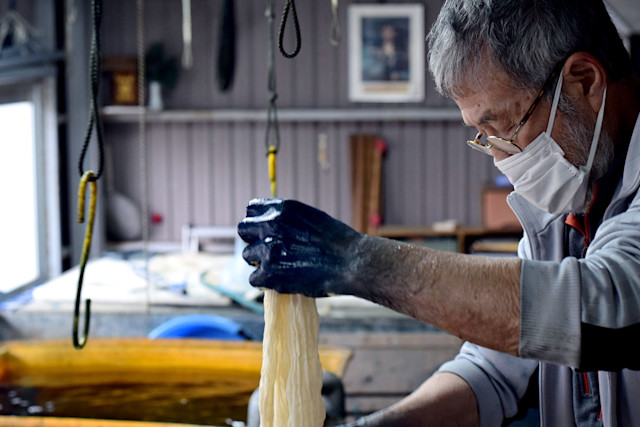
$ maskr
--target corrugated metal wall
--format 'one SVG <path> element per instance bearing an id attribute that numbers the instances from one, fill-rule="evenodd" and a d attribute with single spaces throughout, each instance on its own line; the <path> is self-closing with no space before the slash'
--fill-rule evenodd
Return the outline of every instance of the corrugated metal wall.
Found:
<path id="1" fill-rule="evenodd" d="M 340 19 L 344 37 L 337 48 L 329 44 L 330 1 L 296 2 L 302 33 L 302 51 L 293 61 L 277 55 L 278 107 L 286 111 L 309 112 L 337 109 L 355 111 L 375 109 L 381 116 L 380 120 L 368 118 L 351 121 L 340 119 L 284 119 L 280 127 L 282 141 L 278 166 L 279 196 L 296 198 L 312 204 L 345 221 L 350 222 L 349 135 L 359 132 L 378 134 L 390 145 L 383 166 L 384 223 L 394 225 L 429 225 L 438 220 L 455 219 L 464 225 L 478 225 L 480 221 L 480 189 L 496 175 L 490 158 L 469 150 L 462 142 L 474 133 L 463 127 L 460 119 L 433 120 L 429 119 L 384 120 L 384 110 L 451 108 L 454 104 L 441 98 L 434 90 L 428 71 L 425 102 L 418 104 L 366 104 L 349 102 L 347 82 L 347 7 L 352 2 L 341 0 Z M 238 120 L 190 119 L 171 116 L 149 121 L 147 129 L 150 211 L 163 215 L 163 222 L 152 227 L 151 239 L 178 241 L 181 225 L 189 223 L 203 225 L 233 225 L 243 217 L 245 205 L 252 197 L 269 196 L 264 140 L 265 118 Z M 236 0 L 237 56 L 235 81 L 231 91 L 222 94 L 216 87 L 214 63 L 221 1 L 193 0 L 194 68 L 182 72 L 177 87 L 164 97 L 167 110 L 200 110 L 231 111 L 265 109 L 268 96 L 266 87 L 267 29 L 265 15 L 266 1 Z M 105 133 L 114 161 L 113 177 L 116 190 L 140 201 L 138 126 L 133 122 L 107 116 Z M 136 55 L 135 3 L 127 0 L 111 0 L 104 5 L 103 55 Z M 179 57 L 181 50 L 181 13 L 179 1 L 149 0 L 145 2 L 145 37 L 147 44 L 162 40 L 167 51 Z M 441 5 L 439 1 L 425 1 L 425 27 L 429 28 Z M 318 164 L 318 142 L 326 135 L 328 143 L 328 164 Z"/>

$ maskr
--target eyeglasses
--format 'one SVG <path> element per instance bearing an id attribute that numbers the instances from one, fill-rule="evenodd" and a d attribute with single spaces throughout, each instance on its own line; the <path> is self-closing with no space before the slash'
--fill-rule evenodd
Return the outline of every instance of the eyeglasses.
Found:
<path id="1" fill-rule="evenodd" d="M 530 107 L 520 122 L 513 135 L 510 139 L 507 139 L 495 136 L 487 136 L 484 144 L 481 140 L 484 134 L 482 132 L 478 132 L 474 140 L 468 140 L 467 145 L 488 155 L 492 155 L 491 148 L 494 147 L 509 154 L 516 154 L 522 151 L 522 150 L 515 142 L 519 132 L 526 123 L 539 103 L 548 87 L 558 71 L 554 71 L 546 81 Z"/>

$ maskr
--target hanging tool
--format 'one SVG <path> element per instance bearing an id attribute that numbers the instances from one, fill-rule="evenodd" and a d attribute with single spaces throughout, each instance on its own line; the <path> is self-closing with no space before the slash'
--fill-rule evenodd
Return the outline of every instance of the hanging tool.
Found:
<path id="1" fill-rule="evenodd" d="M 146 129 L 146 110 L 145 105 L 146 83 L 145 47 L 144 26 L 145 4 L 144 0 L 136 0 L 137 58 L 138 64 L 138 101 L 139 99 L 138 130 L 139 160 L 139 172 L 141 203 L 142 251 L 146 283 L 145 290 L 145 306 L 147 315 L 150 315 L 151 305 L 151 278 L 148 266 L 149 260 L 149 212 L 148 179 L 147 144 Z"/>
<path id="2" fill-rule="evenodd" d="M 192 68 L 193 64 L 192 39 L 192 29 L 191 6 L 191 0 L 182 0 L 182 33 L 183 37 L 182 66 L 184 69 L 188 69 Z"/>
<path id="3" fill-rule="evenodd" d="M 101 54 L 100 53 L 100 37 L 99 33 L 102 15 L 102 0 L 92 0 L 92 33 L 90 59 L 90 106 L 88 126 L 78 163 L 78 168 L 81 177 L 78 194 L 78 222 L 84 222 L 84 211 L 86 187 L 89 182 L 91 189 L 91 197 L 88 223 L 86 229 L 80 263 L 80 273 L 77 288 L 75 304 L 73 328 L 73 344 L 76 349 L 82 349 L 87 341 L 90 322 L 90 300 L 86 300 L 86 312 L 83 337 L 78 337 L 81 288 L 82 288 L 85 267 L 88 259 L 92 238 L 93 226 L 97 201 L 97 180 L 101 177 L 104 164 L 104 154 L 101 122 L 98 107 L 98 91 L 99 87 Z M 99 165 L 97 174 L 90 170 L 84 171 L 84 162 L 94 128 L 95 126 L 98 149 Z"/>
<path id="4" fill-rule="evenodd" d="M 276 162 L 276 156 L 280 145 L 279 122 L 278 124 L 276 101 L 278 96 L 276 89 L 275 60 L 275 50 L 274 21 L 275 17 L 274 8 L 274 0 L 270 0 L 266 14 L 268 22 L 269 34 L 268 61 L 267 59 L 268 77 L 268 88 L 269 98 L 265 139 L 265 147 L 267 151 L 269 170 L 269 174 L 271 185 L 272 197 L 276 196 L 275 172 Z M 273 134 L 274 142 L 271 144 L 272 130 Z"/>
<path id="5" fill-rule="evenodd" d="M 91 193 L 87 226 L 85 230 L 85 236 L 81 255 L 80 268 L 75 304 L 73 326 L 73 344 L 76 349 L 82 349 L 86 343 L 88 336 L 90 321 L 90 306 L 91 300 L 87 299 L 85 305 L 85 314 L 84 331 L 82 337 L 78 337 L 80 304 L 80 298 L 84 275 L 86 264 L 88 260 L 92 238 L 93 229 L 97 200 L 97 185 L 95 173 L 89 170 L 83 174 L 80 183 L 78 193 L 78 222 L 83 223 L 84 219 L 86 188 L 89 182 Z"/>
<path id="6" fill-rule="evenodd" d="M 235 67 L 236 34 L 234 4 L 234 0 L 224 0 L 221 16 L 218 51 L 217 74 L 217 80 L 220 91 L 225 91 L 229 89 L 233 82 Z"/>
<path id="7" fill-rule="evenodd" d="M 337 46 L 341 39 L 341 32 L 339 20 L 338 7 L 338 0 L 331 0 L 331 7 L 332 17 L 331 24 L 330 41 L 333 46 Z"/>
<path id="8" fill-rule="evenodd" d="M 283 15 L 280 26 L 279 33 L 279 40 L 278 47 L 283 56 L 287 58 L 293 58 L 300 52 L 301 44 L 301 38 L 299 22 L 295 5 L 295 0 L 286 0 Z M 283 44 L 284 33 L 288 20 L 289 12 L 291 12 L 294 21 L 295 39 L 295 43 L 294 50 L 290 53 L 285 50 Z"/>

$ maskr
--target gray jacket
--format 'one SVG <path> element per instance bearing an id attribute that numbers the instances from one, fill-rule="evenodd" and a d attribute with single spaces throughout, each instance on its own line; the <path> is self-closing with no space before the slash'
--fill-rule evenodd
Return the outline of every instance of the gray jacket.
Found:
<path id="1" fill-rule="evenodd" d="M 515 193 L 509 196 L 508 201 L 523 226 L 524 236 L 519 245 L 519 256 L 523 259 L 521 271 L 521 321 L 519 358 L 514 357 L 468 343 L 464 344 L 459 354 L 454 360 L 443 365 L 439 370 L 457 374 L 467 381 L 478 399 L 481 426 L 499 426 L 504 419 L 515 415 L 520 401 L 535 370 L 539 367 L 539 390 L 541 422 L 543 426 L 573 426 L 571 367 L 599 371 L 598 375 L 604 427 L 640 425 L 640 370 L 640 358 L 634 349 L 640 330 L 640 192 L 640 115 L 629 146 L 622 177 L 584 258 L 564 257 L 564 217 L 551 216 L 539 210 Z"/>

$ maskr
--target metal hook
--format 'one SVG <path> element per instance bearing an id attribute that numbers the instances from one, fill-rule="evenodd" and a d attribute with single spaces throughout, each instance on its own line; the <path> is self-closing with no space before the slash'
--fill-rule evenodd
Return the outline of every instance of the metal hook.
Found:
<path id="1" fill-rule="evenodd" d="M 79 350 L 85 346 L 88 336 L 90 321 L 90 299 L 86 300 L 84 331 L 81 338 L 78 337 L 80 310 L 80 298 L 86 264 L 88 260 L 92 238 L 93 227 L 94 223 L 97 199 L 97 185 L 96 176 L 93 171 L 87 171 L 83 173 L 80 181 L 78 193 L 78 222 L 83 224 L 84 220 L 85 200 L 87 183 L 90 184 L 91 195 L 89 209 L 89 214 L 88 219 L 80 262 L 80 271 L 76 295 L 73 326 L 73 343 L 75 348 Z"/>

